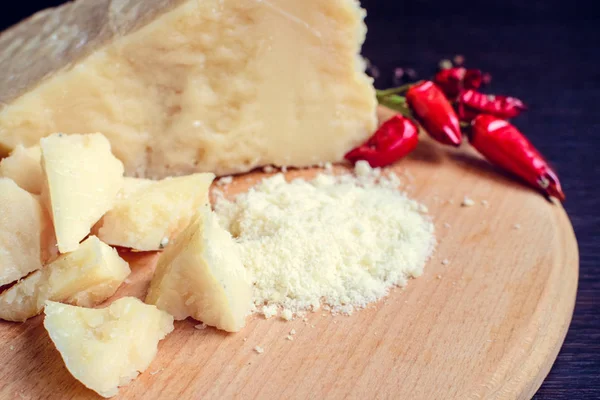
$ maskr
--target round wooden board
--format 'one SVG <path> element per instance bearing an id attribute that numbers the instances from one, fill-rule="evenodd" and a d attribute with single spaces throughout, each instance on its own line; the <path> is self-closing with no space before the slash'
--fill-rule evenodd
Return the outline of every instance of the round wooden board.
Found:
<path id="1" fill-rule="evenodd" d="M 195 330 L 196 321 L 177 321 L 175 331 L 159 344 L 159 353 L 149 369 L 127 387 L 121 388 L 118 399 L 280 399 L 335 398 L 458 399 L 527 399 L 533 395 L 549 371 L 563 341 L 572 316 L 578 276 L 578 252 L 573 230 L 563 208 L 492 168 L 469 149 L 449 149 L 423 139 L 416 152 L 393 168 L 404 181 L 403 190 L 427 205 L 434 220 L 439 244 L 422 277 L 411 281 L 405 289 L 396 289 L 384 300 L 350 316 L 333 316 L 319 312 L 309 314 L 307 323 L 300 318 L 290 322 L 253 316 L 242 333 L 228 334 L 212 329 Z M 0 322 L 0 399 L 91 399 L 100 397 L 72 378 L 44 330 L 41 315 L 22 324 Z M 115 297 L 145 294 L 157 255 L 127 253 L 133 273 Z M 254 173 L 238 177 L 226 191 L 229 196 L 242 191 L 266 174 Z M 312 177 L 318 170 L 290 170 L 287 177 Z M 464 195 L 476 201 L 472 207 L 460 207 Z M 293 341 L 285 340 L 292 328 L 296 331 Z M 254 351 L 255 345 L 265 349 L 262 355 Z"/>

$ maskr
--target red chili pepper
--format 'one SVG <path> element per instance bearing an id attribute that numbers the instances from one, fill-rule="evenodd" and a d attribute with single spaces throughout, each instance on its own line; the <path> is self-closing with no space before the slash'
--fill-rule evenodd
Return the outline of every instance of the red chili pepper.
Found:
<path id="1" fill-rule="evenodd" d="M 367 142 L 348 152 L 344 157 L 351 162 L 355 163 L 360 160 L 366 160 L 373 168 L 386 166 L 394 163 L 414 150 L 418 143 L 418 128 L 410 119 L 397 115 L 384 122 L 381 126 L 371 137 Z"/>
<path id="2" fill-rule="evenodd" d="M 481 71 L 476 69 L 466 69 L 462 67 L 454 67 L 441 70 L 435 75 L 434 82 L 444 93 L 449 99 L 454 99 L 465 89 L 477 89 L 481 86 L 483 79 L 483 75 Z"/>
<path id="3" fill-rule="evenodd" d="M 508 122 L 495 116 L 482 114 L 476 117 L 472 123 L 470 135 L 470 142 L 477 150 L 491 162 L 511 172 L 548 195 L 555 197 L 561 201 L 565 201 L 565 196 L 562 190 L 558 177 L 542 156 L 519 130 Z"/>
<path id="4" fill-rule="evenodd" d="M 409 105 L 417 118 L 429 135 L 439 142 L 450 145 L 459 146 L 462 140 L 458 117 L 451 105 L 442 92 L 432 81 L 425 81 L 410 88 L 406 94 L 406 98 Z"/>
<path id="5" fill-rule="evenodd" d="M 512 97 L 491 95 L 487 95 L 474 90 L 468 90 L 460 93 L 458 104 L 459 115 L 461 120 L 466 121 L 470 121 L 479 114 L 488 114 L 493 115 L 499 118 L 507 119 L 515 117 L 527 108 L 520 99 Z"/>
<path id="6" fill-rule="evenodd" d="M 467 90 L 472 89 L 479 89 L 482 85 L 485 80 L 488 84 L 492 77 L 488 74 L 484 77 L 482 71 L 477 69 L 468 69 L 465 74 L 463 84 L 463 88 Z"/>

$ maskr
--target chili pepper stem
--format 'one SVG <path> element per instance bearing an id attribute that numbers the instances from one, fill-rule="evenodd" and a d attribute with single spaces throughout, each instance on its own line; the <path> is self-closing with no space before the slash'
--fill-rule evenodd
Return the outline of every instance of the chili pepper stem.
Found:
<path id="1" fill-rule="evenodd" d="M 411 87 L 421 82 L 414 82 L 416 83 L 411 83 L 403 85 L 398 87 L 382 90 L 376 90 L 376 94 L 378 98 L 383 97 L 394 94 L 398 94 L 406 92 Z"/>

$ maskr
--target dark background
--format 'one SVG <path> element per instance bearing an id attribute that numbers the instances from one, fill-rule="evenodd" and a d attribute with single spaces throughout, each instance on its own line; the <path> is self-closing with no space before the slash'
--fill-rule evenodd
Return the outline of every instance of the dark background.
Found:
<path id="1" fill-rule="evenodd" d="M 574 318 L 564 345 L 552 370 L 534 399 L 600 399 L 600 269 L 597 264 L 600 257 L 600 191 L 597 187 L 600 173 L 600 15 L 593 1 L 563 0 L 511 0 L 453 1 L 415 0 L 361 0 L 369 14 L 366 20 L 370 30 L 363 52 L 380 71 L 377 87 L 391 86 L 394 67 L 414 68 L 421 79 L 434 73 L 439 60 L 461 54 L 467 59 L 467 65 L 487 70 L 494 76 L 490 91 L 519 97 L 529 105 L 530 111 L 513 121 L 556 167 L 567 195 L 565 206 L 570 216 L 578 239 L 580 252 L 580 284 Z M 21 2 L 3 6 L 0 16 L 0 28 L 6 27 L 42 8 L 63 3 L 58 0 Z"/>

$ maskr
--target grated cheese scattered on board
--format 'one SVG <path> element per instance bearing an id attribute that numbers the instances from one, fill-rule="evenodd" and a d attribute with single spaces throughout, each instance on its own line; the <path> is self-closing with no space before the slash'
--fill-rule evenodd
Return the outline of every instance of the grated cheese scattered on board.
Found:
<path id="1" fill-rule="evenodd" d="M 461 204 L 462 207 L 470 207 L 474 205 L 475 204 L 474 200 L 473 200 L 467 196 L 464 196 L 463 200 Z"/>
<path id="2" fill-rule="evenodd" d="M 288 309 L 285 309 L 281 312 L 281 316 L 283 320 L 289 321 L 293 319 L 293 313 L 292 311 Z"/>
<path id="3" fill-rule="evenodd" d="M 278 310 L 276 305 L 272 304 L 273 305 L 264 306 L 262 310 L 262 312 L 265 318 L 268 319 L 276 315 L 277 315 Z"/>
<path id="4" fill-rule="evenodd" d="M 264 180 L 232 201 L 218 196 L 215 208 L 220 217 L 222 225 L 229 230 L 236 239 L 244 265 L 254 276 L 254 300 L 256 305 L 268 305 L 261 310 L 267 318 L 277 312 L 276 305 L 295 313 L 305 310 L 318 310 L 322 303 L 329 306 L 332 313 L 350 314 L 357 308 L 362 308 L 388 294 L 389 289 L 396 285 L 405 286 L 408 278 L 420 276 L 435 244 L 433 224 L 422 213 L 425 208 L 398 190 L 399 178 L 395 175 L 383 176 L 380 169 L 372 169 L 365 161 L 356 164 L 355 173 L 336 176 L 322 173 L 311 181 L 299 179 L 287 182 L 283 174 L 277 174 Z"/>

